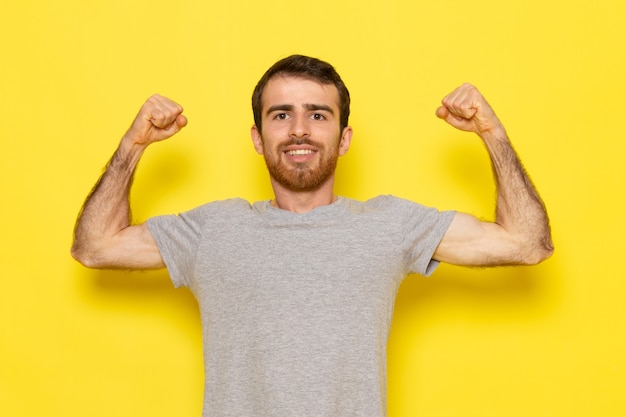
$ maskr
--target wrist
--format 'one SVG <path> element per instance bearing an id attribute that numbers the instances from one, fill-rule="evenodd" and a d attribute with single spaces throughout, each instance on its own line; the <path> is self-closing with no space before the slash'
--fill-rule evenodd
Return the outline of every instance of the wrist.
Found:
<path id="1" fill-rule="evenodd" d="M 509 139 L 505 129 L 502 125 L 500 125 L 489 130 L 482 132 L 478 133 L 482 140 L 486 143 L 493 143 L 502 142 L 509 143 Z"/>
<path id="2" fill-rule="evenodd" d="M 136 166 L 147 146 L 148 145 L 139 144 L 134 141 L 129 136 L 124 136 L 121 141 L 111 161 L 111 164 L 119 165 L 119 167 L 129 168 L 133 171 L 135 166 Z"/>

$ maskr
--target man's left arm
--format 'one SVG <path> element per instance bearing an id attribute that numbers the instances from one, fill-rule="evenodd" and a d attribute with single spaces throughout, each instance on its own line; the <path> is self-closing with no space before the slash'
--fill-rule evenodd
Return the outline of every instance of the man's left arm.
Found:
<path id="1" fill-rule="evenodd" d="M 476 133 L 483 140 L 490 157 L 497 189 L 496 218 L 494 222 L 484 222 L 469 214 L 457 213 L 433 256 L 436 260 L 452 264 L 472 266 L 521 265 L 536 264 L 548 258 L 553 252 L 550 228 L 546 209 L 540 197 L 525 171 L 516 153 L 511 144 L 503 126 L 481 93 L 471 84 L 464 84 L 442 99 L 442 106 L 437 109 L 437 116 L 456 128 L 465 131 Z"/>

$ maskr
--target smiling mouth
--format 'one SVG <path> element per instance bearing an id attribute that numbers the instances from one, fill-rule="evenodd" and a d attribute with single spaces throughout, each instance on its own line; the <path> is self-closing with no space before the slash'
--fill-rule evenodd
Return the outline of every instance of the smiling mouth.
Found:
<path id="1" fill-rule="evenodd" d="M 315 153 L 315 151 L 308 149 L 300 149 L 296 150 L 291 150 L 284 152 L 287 154 L 291 156 L 294 156 L 307 155 Z"/>

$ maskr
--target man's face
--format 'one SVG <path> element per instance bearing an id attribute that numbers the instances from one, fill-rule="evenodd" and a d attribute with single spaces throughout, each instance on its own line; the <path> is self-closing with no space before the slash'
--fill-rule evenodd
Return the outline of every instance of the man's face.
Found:
<path id="1" fill-rule="evenodd" d="M 262 94 L 262 132 L 254 125 L 252 129 L 252 137 L 255 148 L 265 159 L 272 181 L 291 191 L 308 191 L 317 189 L 333 177 L 338 157 L 345 154 L 348 150 L 352 134 L 351 128 L 347 127 L 340 133 L 339 96 L 336 87 L 300 77 L 277 75 L 268 82 Z"/>

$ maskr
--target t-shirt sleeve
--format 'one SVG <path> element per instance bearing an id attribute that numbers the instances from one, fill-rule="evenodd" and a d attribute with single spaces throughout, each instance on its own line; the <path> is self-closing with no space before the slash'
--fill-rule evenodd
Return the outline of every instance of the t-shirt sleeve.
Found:
<path id="1" fill-rule="evenodd" d="M 148 219 L 147 224 L 149 230 L 156 242 L 162 257 L 175 287 L 188 286 L 192 284 L 192 277 L 199 244 L 201 239 L 205 216 L 204 207 L 202 206 L 195 209 L 176 215 L 159 216 Z"/>
<path id="2" fill-rule="evenodd" d="M 440 263 L 433 259 L 433 255 L 451 223 L 455 213 L 454 211 L 440 211 L 434 208 L 428 207 L 406 200 L 398 199 L 397 203 L 402 214 L 401 226 L 402 245 L 405 252 L 408 273 L 415 273 L 427 276 L 431 275 Z"/>

